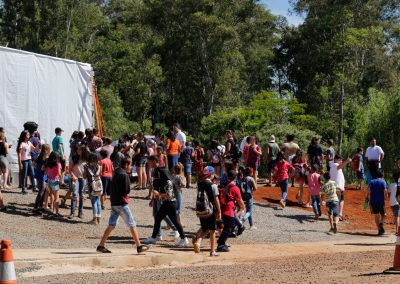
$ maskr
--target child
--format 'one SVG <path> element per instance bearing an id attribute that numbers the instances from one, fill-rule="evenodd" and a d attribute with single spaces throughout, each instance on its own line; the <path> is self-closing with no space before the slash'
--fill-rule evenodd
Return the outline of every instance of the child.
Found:
<path id="1" fill-rule="evenodd" d="M 299 204 L 301 206 L 310 207 L 309 201 L 306 205 L 305 205 L 303 201 L 304 187 L 306 175 L 305 173 L 307 166 L 306 162 L 305 157 L 302 150 L 298 149 L 295 155 L 292 160 L 292 164 L 294 168 L 294 177 L 295 181 L 299 186 L 299 190 L 296 196 Z"/>
<path id="2" fill-rule="evenodd" d="M 111 205 L 111 212 L 108 226 L 104 233 L 100 243 L 97 248 L 97 252 L 106 253 L 112 253 L 105 246 L 106 241 L 116 226 L 120 215 L 130 230 L 131 235 L 136 245 L 137 253 L 143 252 L 149 249 L 149 247 L 141 244 L 136 227 L 136 223 L 128 204 L 129 199 L 128 195 L 130 191 L 130 187 L 129 174 L 131 170 L 132 161 L 128 158 L 124 158 L 121 162 L 120 167 L 116 169 L 112 182 L 110 195 Z M 95 164 L 93 160 L 93 166 Z"/>
<path id="3" fill-rule="evenodd" d="M 101 172 L 101 167 L 98 162 L 96 153 L 91 153 L 88 159 L 88 163 L 85 165 L 84 178 L 87 179 L 87 183 L 89 188 L 89 193 L 92 205 L 93 215 L 93 219 L 89 222 L 96 225 L 100 223 L 101 215 L 102 212 L 100 199 L 103 191 L 102 189 L 102 185 L 100 176 Z"/>
<path id="4" fill-rule="evenodd" d="M 48 178 L 48 186 L 50 190 L 53 199 L 52 204 L 52 210 L 56 217 L 62 217 L 62 216 L 59 212 L 59 187 L 62 167 L 60 162 L 59 161 L 59 157 L 57 152 L 53 151 L 54 152 L 51 152 L 45 166 L 45 171 Z"/>
<path id="5" fill-rule="evenodd" d="M 378 236 L 383 235 L 385 231 L 384 229 L 385 209 L 385 191 L 387 187 L 386 183 L 383 178 L 383 173 L 378 169 L 376 172 L 376 178 L 369 183 L 368 188 L 366 200 L 369 200 L 371 212 L 374 216 L 375 221 L 378 231 Z"/>
<path id="6" fill-rule="evenodd" d="M 99 163 L 101 168 L 101 179 L 103 187 L 103 193 L 101 197 L 101 207 L 103 211 L 105 209 L 104 205 L 106 197 L 106 196 L 110 196 L 110 189 L 113 171 L 114 170 L 112 162 L 108 157 L 108 154 L 106 150 L 102 150 L 101 149 L 100 154 L 101 159 Z"/>
<path id="7" fill-rule="evenodd" d="M 81 144 L 76 146 L 76 153 L 72 157 L 72 163 L 70 164 L 71 186 L 70 192 L 72 193 L 71 204 L 71 209 L 70 214 L 68 218 L 72 219 L 74 216 L 78 198 L 79 198 L 78 218 L 83 218 L 83 205 L 84 199 L 83 201 L 84 179 L 84 174 L 86 162 L 86 146 L 83 144 Z"/>
<path id="8" fill-rule="evenodd" d="M 327 181 L 323 186 L 321 190 L 321 195 L 326 195 L 326 204 L 330 226 L 330 228 L 329 232 L 337 233 L 337 226 L 339 218 L 338 219 L 339 213 L 339 202 L 338 193 L 340 196 L 341 190 L 341 189 L 336 183 L 334 180 L 331 180 L 331 177 L 329 172 L 325 172 L 327 173 L 324 173 L 324 177 L 325 181 Z"/>
<path id="9" fill-rule="evenodd" d="M 192 160 L 194 157 L 194 149 L 191 145 L 190 142 L 186 142 L 185 144 L 185 148 L 183 150 L 181 154 L 181 160 L 183 164 L 184 168 L 184 174 L 186 178 L 186 182 L 185 183 L 187 188 L 190 188 L 191 183 L 192 167 Z"/>
<path id="10" fill-rule="evenodd" d="M 174 176 L 177 187 L 177 192 L 176 201 L 177 203 L 176 208 L 177 222 L 181 224 L 182 227 L 183 225 L 182 220 L 182 216 L 181 214 L 183 201 L 182 196 L 182 188 L 186 188 L 186 181 L 184 177 L 183 168 L 184 168 L 182 164 L 178 163 L 179 164 L 174 167 L 173 172 Z"/>
<path id="11" fill-rule="evenodd" d="M 390 205 L 393 213 L 394 221 L 394 222 L 396 226 L 396 230 L 395 231 L 397 236 L 398 229 L 400 225 L 400 204 L 399 206 L 400 200 L 399 179 L 399 175 L 400 174 L 396 173 L 393 176 L 393 181 L 390 185 L 388 191 L 390 195 Z"/>
<path id="12" fill-rule="evenodd" d="M 167 157 L 164 153 L 163 147 L 162 146 L 158 146 L 156 149 L 156 155 L 158 159 L 158 163 L 160 168 L 166 168 L 167 166 Z"/>
<path id="13" fill-rule="evenodd" d="M 361 148 L 357 148 L 357 153 L 353 158 L 353 170 L 356 174 L 357 180 L 357 185 L 356 189 L 361 190 L 362 188 L 362 184 L 364 177 L 363 178 L 364 173 L 363 156 L 363 149 Z"/>
<path id="14" fill-rule="evenodd" d="M 47 144 L 42 145 L 42 146 L 40 154 L 35 163 L 35 177 L 37 181 L 39 191 L 36 198 L 34 207 L 33 212 L 36 215 L 41 215 L 40 208 L 44 207 L 43 206 L 44 198 L 46 192 L 45 175 L 44 167 L 46 163 L 47 158 L 49 157 L 50 151 L 50 146 Z"/>
<path id="15" fill-rule="evenodd" d="M 330 167 L 330 175 L 332 179 L 333 180 L 334 180 L 341 190 L 339 206 L 339 220 L 343 222 L 344 195 L 345 187 L 345 178 L 342 169 L 346 167 L 348 163 L 352 162 L 353 161 L 349 158 L 346 162 L 343 162 L 341 157 L 339 155 L 335 155 L 334 159 L 335 160 L 331 162 Z"/>
<path id="16" fill-rule="evenodd" d="M 293 166 L 288 162 L 284 159 L 284 155 L 281 151 L 277 154 L 277 158 L 274 170 L 274 178 L 276 183 L 280 186 L 282 194 L 281 196 L 280 205 L 284 208 L 286 204 L 286 197 L 288 193 L 288 188 L 289 172 L 291 177 L 292 176 L 295 170 Z"/>
<path id="17" fill-rule="evenodd" d="M 253 173 L 253 169 L 251 168 L 246 168 L 244 171 L 244 176 L 240 183 L 240 187 L 242 196 L 242 200 L 244 201 L 246 212 L 242 217 L 242 224 L 243 226 L 247 219 L 248 220 L 250 225 L 250 230 L 255 230 L 257 229 L 254 225 L 252 212 L 254 200 L 253 199 L 253 192 L 256 191 L 256 183 L 254 178 L 252 177 Z"/>
<path id="18" fill-rule="evenodd" d="M 309 173 L 307 177 L 308 181 L 308 185 L 311 198 L 312 205 L 315 216 L 314 220 L 318 220 L 321 215 L 320 200 L 320 174 L 318 174 L 315 165 L 311 165 L 311 172 Z"/>

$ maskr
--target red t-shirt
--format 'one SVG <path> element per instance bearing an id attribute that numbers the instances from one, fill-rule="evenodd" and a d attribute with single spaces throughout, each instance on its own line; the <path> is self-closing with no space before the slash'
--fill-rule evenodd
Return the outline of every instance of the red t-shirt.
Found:
<path id="1" fill-rule="evenodd" d="M 234 216 L 235 202 L 241 200 L 241 196 L 240 189 L 235 185 L 230 188 L 229 189 L 226 195 L 230 201 L 226 203 L 226 205 L 221 210 L 222 215 L 228 216 L 233 218 Z M 225 188 L 220 188 L 220 194 L 221 204 L 225 204 L 225 196 L 224 192 Z M 233 182 L 229 183 L 232 184 Z"/>
<path id="2" fill-rule="evenodd" d="M 295 170 L 293 166 L 288 162 L 284 160 L 281 161 L 275 164 L 274 172 L 275 178 L 275 182 L 280 182 L 285 180 L 289 178 L 288 172 L 290 170 L 294 171 Z"/>
<path id="3" fill-rule="evenodd" d="M 101 174 L 102 177 L 112 177 L 113 164 L 111 160 L 109 158 L 105 158 L 101 160 L 100 161 L 100 165 L 102 169 Z"/>

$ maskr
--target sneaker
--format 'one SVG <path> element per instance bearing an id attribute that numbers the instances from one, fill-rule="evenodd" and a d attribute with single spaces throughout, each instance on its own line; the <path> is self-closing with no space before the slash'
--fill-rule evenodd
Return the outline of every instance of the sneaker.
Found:
<path id="1" fill-rule="evenodd" d="M 314 220 L 318 221 L 319 219 L 319 215 L 316 215 L 314 218 Z"/>
<path id="2" fill-rule="evenodd" d="M 285 202 L 282 200 L 281 199 L 279 203 L 283 209 L 284 207 L 285 209 Z"/>
<path id="3" fill-rule="evenodd" d="M 29 193 L 25 190 L 23 190 L 22 193 L 23 195 L 27 195 Z"/>
<path id="4" fill-rule="evenodd" d="M 212 251 L 211 253 L 210 251 L 210 257 L 215 257 L 220 255 L 215 251 Z"/>
<path id="5" fill-rule="evenodd" d="M 82 219 L 83 217 L 83 213 L 81 211 L 78 215 L 78 218 Z"/>
<path id="6" fill-rule="evenodd" d="M 175 247 L 181 248 L 186 247 L 189 243 L 188 239 L 187 238 L 183 238 L 185 239 L 182 239 L 178 242 L 175 244 Z"/>
<path id="7" fill-rule="evenodd" d="M 140 241 L 144 244 L 155 244 L 157 243 L 157 239 L 155 238 L 149 237 L 145 239 L 146 240 Z"/>
<path id="8" fill-rule="evenodd" d="M 245 227 L 243 224 L 240 228 L 239 227 L 236 235 L 239 236 L 244 232 L 245 228 Z"/>
<path id="9" fill-rule="evenodd" d="M 336 234 L 337 232 L 337 225 L 335 222 L 333 225 L 333 233 Z"/>
<path id="10" fill-rule="evenodd" d="M 75 214 L 70 214 L 68 217 L 68 219 L 73 219 L 74 215 Z"/>
<path id="11" fill-rule="evenodd" d="M 333 228 L 331 227 L 329 231 L 329 232 L 333 232 Z"/>
<path id="12" fill-rule="evenodd" d="M 178 231 L 174 231 L 174 237 L 175 241 L 179 241 L 180 237 L 180 235 Z"/>
<path id="13" fill-rule="evenodd" d="M 112 252 L 103 246 L 101 246 L 99 245 L 96 250 L 97 252 L 104 253 L 110 253 Z"/>
<path id="14" fill-rule="evenodd" d="M 194 249 L 195 254 L 196 253 L 200 253 L 200 247 L 199 243 L 195 242 L 193 245 Z"/>
<path id="15" fill-rule="evenodd" d="M 141 253 L 145 251 L 149 250 L 150 247 L 146 245 L 141 245 L 137 247 L 137 253 Z"/>
<path id="16" fill-rule="evenodd" d="M 59 213 L 56 213 L 54 216 L 57 218 L 63 218 L 64 216 Z"/>
<path id="17" fill-rule="evenodd" d="M 257 227 L 255 226 L 250 226 L 250 230 L 257 230 Z"/>
<path id="18" fill-rule="evenodd" d="M 156 239 L 156 241 L 162 241 L 163 239 L 163 237 L 161 236 L 157 236 Z"/>
<path id="19" fill-rule="evenodd" d="M 230 251 L 229 247 L 225 245 L 220 245 L 222 246 L 218 246 L 216 251 L 219 252 L 228 252 Z"/>

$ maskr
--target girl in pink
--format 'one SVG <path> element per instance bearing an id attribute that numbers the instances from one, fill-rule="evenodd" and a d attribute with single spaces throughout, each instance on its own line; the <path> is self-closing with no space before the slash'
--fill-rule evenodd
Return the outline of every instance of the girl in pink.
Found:
<path id="1" fill-rule="evenodd" d="M 61 170 L 62 168 L 60 163 L 59 162 L 59 158 L 58 153 L 53 151 L 54 152 L 51 152 L 45 166 L 45 171 L 47 175 L 48 180 L 47 181 L 48 186 L 51 192 L 51 194 L 53 198 L 53 202 L 52 206 L 53 212 L 56 216 L 57 217 L 62 217 L 62 216 L 59 212 L 59 186 L 60 182 Z"/>
<path id="2" fill-rule="evenodd" d="M 297 199 L 300 206 L 304 206 L 303 198 L 304 194 L 304 187 L 307 167 L 306 160 L 305 156 L 302 150 L 298 149 L 295 155 L 292 160 L 292 164 L 295 170 L 294 171 L 294 178 L 299 187 L 299 190 L 296 196 Z M 307 207 L 311 207 L 309 204 L 309 200 L 306 206 Z"/>
<path id="3" fill-rule="evenodd" d="M 288 192 L 288 184 L 289 176 L 292 176 L 294 172 L 294 167 L 288 162 L 284 159 L 284 156 L 282 152 L 278 152 L 274 170 L 274 179 L 276 183 L 280 186 L 282 194 L 281 196 L 280 205 L 284 208 L 286 204 L 286 199 Z"/>
<path id="4" fill-rule="evenodd" d="M 311 171 L 308 175 L 307 177 L 308 181 L 308 185 L 310 193 L 311 198 L 312 206 L 315 216 L 314 220 L 318 220 L 321 215 L 320 200 L 320 174 L 317 173 L 317 169 L 313 163 L 311 166 Z"/>

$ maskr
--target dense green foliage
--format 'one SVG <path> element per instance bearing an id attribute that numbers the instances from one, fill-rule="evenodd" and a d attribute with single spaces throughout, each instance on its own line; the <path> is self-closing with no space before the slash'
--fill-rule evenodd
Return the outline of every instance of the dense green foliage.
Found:
<path id="1" fill-rule="evenodd" d="M 303 15 L 304 22 L 296 27 L 288 25 L 284 18 L 273 15 L 257 0 L 58 0 L 50 1 L 28 0 L 0 0 L 0 45 L 91 63 L 95 70 L 99 94 L 108 131 L 113 137 L 127 131 L 143 130 L 149 132 L 158 127 L 164 128 L 177 120 L 188 133 L 206 143 L 211 137 L 220 139 L 227 128 L 235 130 L 238 138 L 256 131 L 264 144 L 270 134 L 275 134 L 281 143 L 286 134 L 294 133 L 302 147 L 306 147 L 311 136 L 318 133 L 324 139 L 333 138 L 339 151 L 346 155 L 353 155 L 356 147 L 367 147 L 369 135 L 375 135 L 386 152 L 385 168 L 390 168 L 396 155 L 400 154 L 397 149 L 399 126 L 397 120 L 400 101 L 398 76 L 399 72 L 400 0 L 292 0 L 293 12 Z"/>

